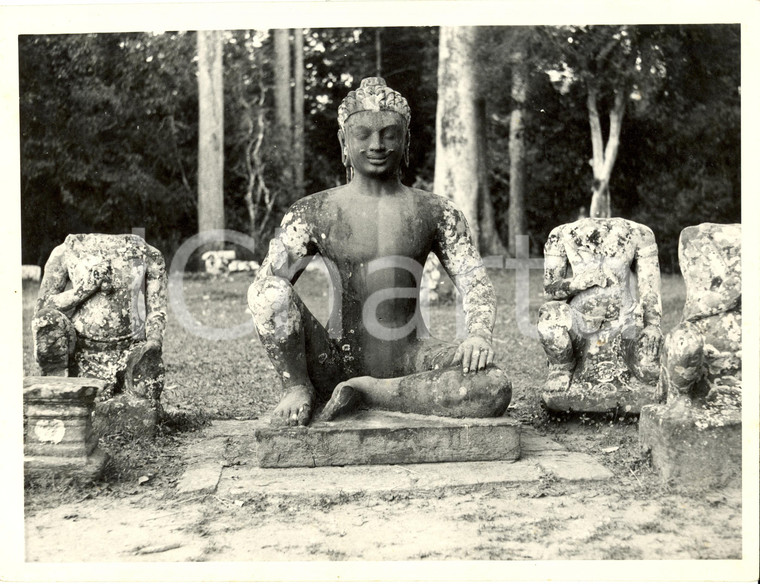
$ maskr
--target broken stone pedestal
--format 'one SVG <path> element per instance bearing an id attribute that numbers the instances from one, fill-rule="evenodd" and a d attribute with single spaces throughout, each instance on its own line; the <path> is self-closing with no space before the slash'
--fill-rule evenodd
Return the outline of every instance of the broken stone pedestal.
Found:
<path id="1" fill-rule="evenodd" d="M 741 463 L 742 453 L 741 442 L 742 426 L 739 412 L 725 416 L 690 406 L 671 407 L 667 405 L 647 405 L 642 410 L 639 422 L 640 442 L 644 450 L 651 450 L 652 462 L 664 481 L 701 485 L 707 488 L 716 486 L 739 485 L 741 480 Z"/>
<path id="2" fill-rule="evenodd" d="M 642 410 L 639 428 L 639 437 L 642 448 L 651 452 L 653 464 L 665 480 L 708 486 L 739 483 L 741 479 L 741 395 L 742 391 L 741 232 L 740 225 L 708 224 L 683 229 L 679 244 L 679 262 L 686 286 L 686 299 L 682 322 L 669 333 L 665 341 L 659 381 L 661 394 L 668 402 L 664 404 L 647 406 Z"/>
<path id="3" fill-rule="evenodd" d="M 259 466 L 264 468 L 391 464 L 439 462 L 486 461 L 514 461 L 520 457 L 520 424 L 509 418 L 463 418 L 459 419 L 371 410 L 361 410 L 332 422 L 315 421 L 308 427 L 271 427 L 263 424 L 254 431 L 255 457 Z"/>
<path id="4" fill-rule="evenodd" d="M 77 378 L 47 376 L 43 377 L 28 377 L 24 379 L 24 464 L 27 477 L 49 473 L 82 478 L 97 479 L 103 470 L 107 457 L 97 446 L 97 437 L 93 434 L 91 421 L 95 396 L 103 387 L 103 381 L 90 378 Z"/>

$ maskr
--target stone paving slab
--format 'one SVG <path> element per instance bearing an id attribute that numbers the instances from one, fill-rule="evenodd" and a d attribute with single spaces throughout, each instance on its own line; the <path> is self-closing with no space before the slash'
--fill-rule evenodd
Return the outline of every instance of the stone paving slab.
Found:
<path id="1" fill-rule="evenodd" d="M 257 495 L 280 496 L 336 496 L 342 494 L 370 493 L 374 494 L 454 488 L 479 487 L 536 482 L 548 472 L 560 480 L 577 481 L 597 481 L 611 478 L 611 472 L 589 455 L 568 451 L 561 445 L 528 426 L 522 427 L 520 436 L 522 455 L 517 461 L 489 461 L 333 466 L 310 468 L 260 468 L 250 453 L 253 444 L 252 428 L 260 425 L 260 421 L 217 421 L 203 431 L 203 438 L 187 449 L 186 455 L 191 457 L 191 463 L 180 483 L 185 493 L 207 492 L 234 499 Z"/>
<path id="2" fill-rule="evenodd" d="M 232 499 L 255 495 L 282 496 L 324 496 L 351 495 L 360 493 L 375 494 L 409 491 L 421 491 L 437 489 L 538 481 L 542 473 L 537 462 L 527 460 L 515 462 L 494 461 L 482 462 L 458 462 L 397 465 L 384 465 L 277 469 L 249 467 L 228 467 L 223 470 L 217 494 Z"/>

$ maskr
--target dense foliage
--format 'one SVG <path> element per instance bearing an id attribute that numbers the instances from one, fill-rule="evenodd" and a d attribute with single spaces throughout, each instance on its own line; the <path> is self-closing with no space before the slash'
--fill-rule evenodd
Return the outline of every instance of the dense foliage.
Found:
<path id="1" fill-rule="evenodd" d="M 72 231 L 126 232 L 144 227 L 147 239 L 169 256 L 197 230 L 197 69 L 195 33 L 151 33 L 26 36 L 19 37 L 23 262 L 43 264 L 52 248 Z M 655 229 L 665 270 L 676 269 L 677 235 L 684 226 L 705 221 L 728 222 L 740 221 L 740 39 L 737 25 L 629 27 L 627 34 L 646 50 L 629 76 L 634 87 L 623 125 L 620 150 L 610 185 L 613 214 L 641 221 Z M 491 190 L 502 239 L 506 239 L 509 181 L 510 59 L 519 40 L 531 62 L 525 134 L 527 169 L 525 205 L 533 253 L 538 254 L 551 227 L 576 218 L 590 200 L 592 175 L 589 163 L 591 149 L 583 83 L 556 79 L 560 63 L 570 64 L 577 80 L 589 72 L 578 42 L 571 52 L 556 40 L 567 32 L 537 27 L 489 27 L 482 29 L 478 74 L 487 109 Z M 433 176 L 438 29 L 431 27 L 371 29 L 305 29 L 305 191 L 312 192 L 344 182 L 336 137 L 336 105 L 363 77 L 379 73 L 409 100 L 413 115 L 411 163 L 403 181 L 430 186 Z M 259 241 L 256 256 L 266 251 L 263 244 L 294 196 L 282 176 L 291 153 L 273 148 L 272 47 L 268 31 L 233 31 L 226 33 L 224 61 L 225 121 L 225 201 L 227 228 L 252 233 Z M 252 177 L 251 152 L 258 136 L 260 158 L 255 169 L 272 195 L 271 216 L 259 230 L 252 229 L 244 195 Z M 597 44 L 616 27 L 588 27 L 580 31 Z"/>

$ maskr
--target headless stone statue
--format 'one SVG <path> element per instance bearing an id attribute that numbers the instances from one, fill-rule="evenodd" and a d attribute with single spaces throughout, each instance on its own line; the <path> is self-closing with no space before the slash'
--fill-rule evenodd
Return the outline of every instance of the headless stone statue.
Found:
<path id="1" fill-rule="evenodd" d="M 652 451 L 654 465 L 660 470 L 666 479 L 683 477 L 692 482 L 713 482 L 724 483 L 740 477 L 741 460 L 742 324 L 741 297 L 741 225 L 723 225 L 707 223 L 683 229 L 679 244 L 679 262 L 686 286 L 686 299 L 682 321 L 665 339 L 660 379 L 660 394 L 667 404 L 647 406 L 642 412 L 640 423 L 640 437 L 643 444 Z"/>
<path id="2" fill-rule="evenodd" d="M 545 246 L 545 292 L 553 300 L 543 305 L 539 313 L 538 332 L 549 361 L 549 373 L 542 398 L 550 410 L 602 412 L 618 408 L 637 414 L 642 404 L 656 402 L 656 382 L 659 371 L 660 326 L 661 312 L 659 263 L 654 235 L 648 227 L 620 218 L 582 218 L 572 223 L 559 226 L 551 232 Z"/>
<path id="3" fill-rule="evenodd" d="M 248 294 L 248 302 L 259 337 L 282 381 L 285 394 L 271 416 L 275 425 L 308 425 L 317 404 L 327 401 L 321 417 L 330 420 L 361 405 L 379 409 L 454 417 L 488 417 L 502 415 L 511 399 L 511 385 L 505 374 L 493 365 L 491 335 L 495 317 L 495 294 L 462 213 L 450 201 L 434 194 L 404 186 L 399 180 L 399 167 L 408 154 L 410 113 L 406 100 L 379 78 L 368 78 L 344 100 L 339 109 L 339 139 L 349 184 L 308 196 L 296 202 L 288 211 Z M 419 313 L 420 285 L 425 260 L 430 252 L 435 253 L 463 296 L 468 337 L 459 344 L 431 338 Z M 334 302 L 327 328 L 320 325 L 292 288 L 309 259 L 319 253 L 330 271 Z"/>
<path id="4" fill-rule="evenodd" d="M 687 295 L 681 324 L 670 332 L 666 340 L 660 382 L 661 394 L 669 404 L 682 403 L 704 410 L 706 415 L 725 416 L 740 419 L 741 397 L 741 225 L 707 224 L 685 228 L 681 235 L 679 249 L 679 262 L 686 285 Z"/>
<path id="5" fill-rule="evenodd" d="M 97 397 L 99 403 L 119 396 L 118 410 L 140 406 L 155 414 L 160 408 L 160 396 L 163 386 L 164 369 L 161 354 L 166 318 L 166 274 L 162 255 L 137 235 L 76 234 L 68 236 L 64 243 L 55 248 L 46 264 L 32 324 L 36 359 L 43 376 L 88 377 L 105 381 L 104 387 Z"/>

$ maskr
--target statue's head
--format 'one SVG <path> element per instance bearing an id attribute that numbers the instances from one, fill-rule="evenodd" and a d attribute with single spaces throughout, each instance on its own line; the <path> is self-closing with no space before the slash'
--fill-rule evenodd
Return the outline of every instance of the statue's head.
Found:
<path id="1" fill-rule="evenodd" d="M 406 100 L 400 93 L 388 87 L 383 79 L 378 77 L 370 77 L 362 80 L 359 88 L 349 93 L 338 108 L 339 138 L 341 145 L 343 162 L 351 176 L 353 169 L 373 175 L 379 175 L 388 172 L 398 172 L 402 156 L 408 165 L 410 109 Z"/>

